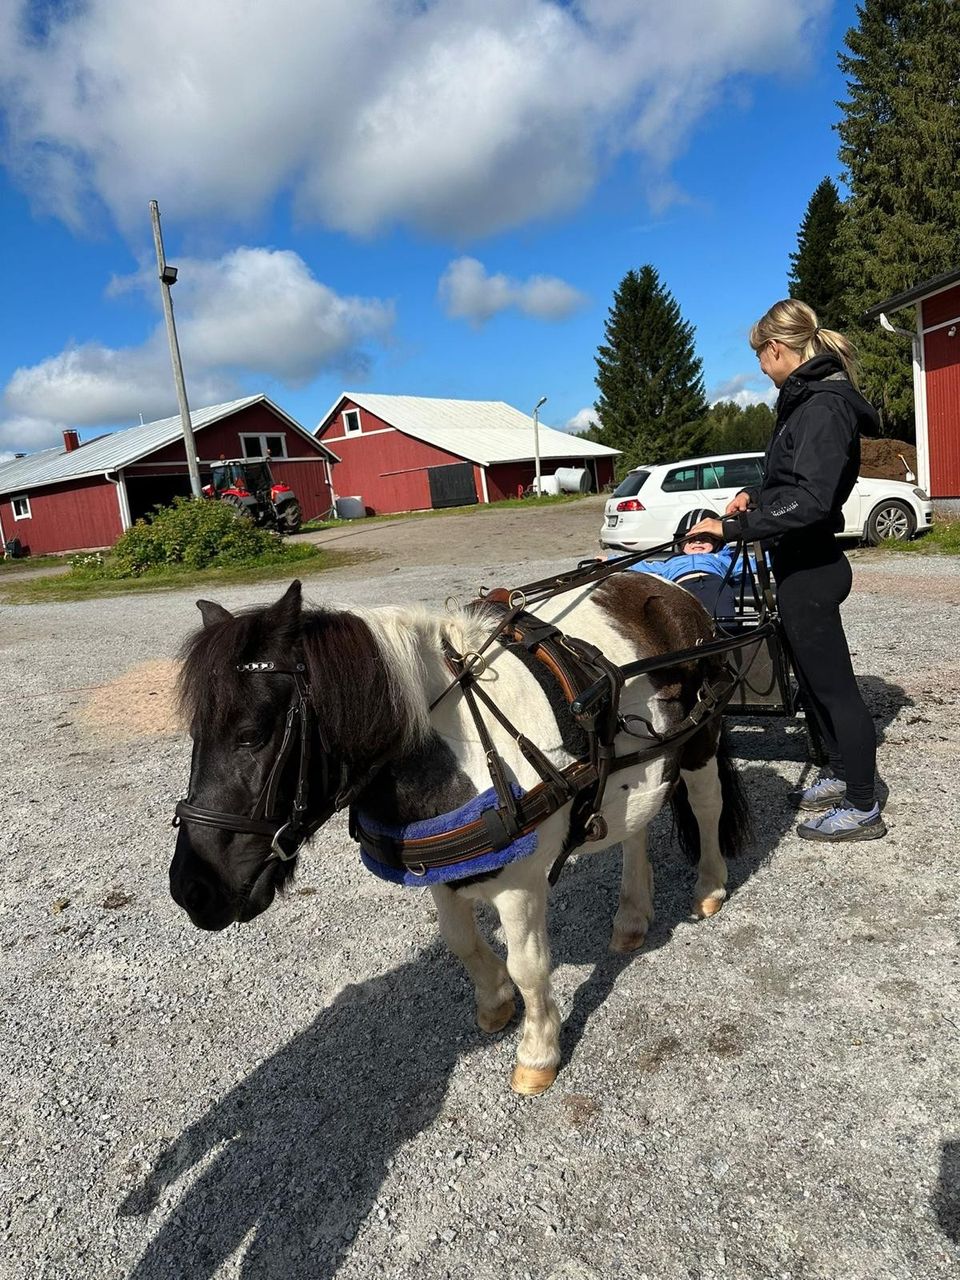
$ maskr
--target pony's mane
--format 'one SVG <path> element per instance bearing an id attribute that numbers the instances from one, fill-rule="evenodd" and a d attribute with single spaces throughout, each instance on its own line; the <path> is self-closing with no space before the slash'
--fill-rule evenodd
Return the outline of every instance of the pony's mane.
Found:
<path id="1" fill-rule="evenodd" d="M 392 749 L 411 750 L 429 734 L 430 673 L 424 663 L 424 652 L 439 653 L 444 637 L 461 653 L 477 646 L 488 632 L 482 615 L 462 613 L 445 616 L 424 608 L 307 609 L 288 615 L 277 614 L 279 606 L 258 606 L 219 618 L 190 636 L 180 652 L 183 663 L 178 682 L 178 702 L 189 724 L 212 734 L 222 733 L 235 717 L 235 709 L 248 693 L 250 676 L 237 670 L 238 664 L 254 660 L 305 661 L 315 711 L 329 739 L 351 757 L 362 760 Z"/>
<path id="2" fill-rule="evenodd" d="M 332 741 L 344 747 L 350 757 L 369 758 L 392 749 L 406 750 L 416 745 L 428 732 L 428 707 L 425 701 L 422 660 L 412 636 L 392 627 L 374 611 L 315 609 L 303 612 L 302 647 L 316 711 Z"/>
<path id="3" fill-rule="evenodd" d="M 205 625 L 190 635 L 179 650 L 182 664 L 177 683 L 177 703 L 187 724 L 218 734 L 232 721 L 238 702 L 243 695 L 245 675 L 237 670 L 238 664 L 264 655 L 268 645 L 274 650 L 279 643 L 291 649 L 296 640 L 297 629 L 289 625 L 277 625 L 276 616 L 268 621 L 269 608 L 258 606 L 240 611 L 234 615 L 226 614 L 211 625 Z"/>

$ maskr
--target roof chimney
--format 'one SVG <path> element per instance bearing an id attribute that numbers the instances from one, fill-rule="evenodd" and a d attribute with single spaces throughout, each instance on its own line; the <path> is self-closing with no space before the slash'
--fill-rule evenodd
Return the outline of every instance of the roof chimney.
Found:
<path id="1" fill-rule="evenodd" d="M 74 451 L 80 447 L 80 443 L 78 431 L 73 429 L 64 429 L 63 434 L 64 446 L 67 453 Z"/>

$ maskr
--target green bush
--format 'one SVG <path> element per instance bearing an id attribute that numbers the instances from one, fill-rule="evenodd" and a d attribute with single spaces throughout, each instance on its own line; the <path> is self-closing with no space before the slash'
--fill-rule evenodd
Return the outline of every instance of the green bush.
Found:
<path id="1" fill-rule="evenodd" d="M 74 566 L 74 573 L 123 579 L 178 568 L 197 570 L 210 567 L 235 566 L 279 555 L 283 541 L 276 532 L 258 528 L 250 521 L 237 515 L 232 505 L 217 501 L 182 498 L 175 498 L 172 506 L 156 508 L 153 516 L 139 520 L 121 536 L 103 567 L 85 564 Z"/>

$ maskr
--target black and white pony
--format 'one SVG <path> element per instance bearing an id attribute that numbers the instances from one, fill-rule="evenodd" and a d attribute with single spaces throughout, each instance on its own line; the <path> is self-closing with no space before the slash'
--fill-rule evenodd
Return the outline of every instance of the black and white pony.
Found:
<path id="1" fill-rule="evenodd" d="M 486 750 L 459 687 L 430 707 L 451 681 L 445 652 L 478 652 L 493 627 L 483 609 L 445 614 L 419 607 L 345 610 L 303 608 L 297 581 L 276 604 L 233 614 L 212 602 L 198 601 L 204 625 L 184 647 L 179 696 L 195 740 L 188 803 L 177 807 L 182 818 L 170 874 L 171 894 L 199 928 L 218 929 L 263 913 L 290 875 L 294 862 L 277 856 L 269 824 L 256 819 L 266 806 L 279 813 L 306 802 L 311 829 L 332 813 L 334 793 L 352 789 L 352 802 L 365 821 L 393 830 L 463 810 L 491 787 Z M 444 940 L 465 965 L 475 986 L 478 1025 L 496 1033 L 515 1016 L 515 987 L 522 995 L 525 1013 L 511 1085 L 531 1095 L 546 1090 L 558 1074 L 560 1018 L 551 991 L 546 915 L 548 874 L 569 833 L 570 804 L 545 819 L 519 857 L 498 870 L 430 884 Z M 670 797 L 698 867 L 692 909 L 699 918 L 716 914 L 726 895 L 725 855 L 736 854 L 748 821 L 738 780 L 719 749 L 720 727 L 715 717 L 679 746 L 611 776 L 602 802 L 608 845 L 623 844 L 622 882 L 610 946 L 621 953 L 641 948 L 652 918 L 652 875 L 647 856 L 647 826 Z M 549 599 L 535 611 L 567 633 L 597 645 L 614 664 L 691 648 L 711 635 L 707 614 L 689 594 L 669 582 L 640 573 L 619 573 L 594 586 Z M 545 684 L 509 646 L 493 644 L 478 683 L 559 769 L 573 761 Z M 689 664 L 627 681 L 619 709 L 663 736 L 690 712 L 700 688 L 703 664 Z M 487 728 L 514 786 L 525 791 L 540 781 L 508 731 L 492 717 Z M 478 899 L 493 904 L 503 925 L 506 964 L 479 935 L 473 913 Z M 309 709 L 305 743 L 296 741 L 297 702 Z M 620 755 L 636 749 L 636 739 L 625 732 L 616 741 Z"/>

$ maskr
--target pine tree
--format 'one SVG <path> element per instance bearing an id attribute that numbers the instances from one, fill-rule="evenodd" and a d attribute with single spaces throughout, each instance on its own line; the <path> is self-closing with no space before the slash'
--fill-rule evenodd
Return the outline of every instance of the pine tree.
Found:
<path id="1" fill-rule="evenodd" d="M 706 452 L 719 454 L 765 450 L 771 436 L 775 422 L 775 413 L 766 403 L 760 403 L 743 407 L 732 401 L 718 401 L 709 408 L 705 420 L 709 434 L 704 446 Z"/>
<path id="2" fill-rule="evenodd" d="M 842 301 L 843 288 L 839 271 L 840 247 L 838 237 L 844 211 L 836 184 L 827 176 L 817 187 L 810 200 L 797 235 L 797 251 L 790 254 L 791 268 L 788 278 L 788 289 L 791 297 L 804 301 L 814 309 L 822 326 L 841 330 L 845 323 Z"/>
<path id="3" fill-rule="evenodd" d="M 847 78 L 849 100 L 840 104 L 845 116 L 837 126 L 841 141 L 840 154 L 851 194 L 840 235 L 846 311 L 853 321 L 869 307 L 914 285 L 960 265 L 960 5 L 956 0 L 865 0 L 858 6 L 859 26 L 848 31 L 845 42 L 850 53 L 840 55 L 840 65 Z M 883 435 L 913 437 L 911 344 L 863 321 L 851 334 L 860 349 L 863 372 L 862 388 L 881 413 Z M 908 329 L 915 325 L 912 307 L 897 319 Z"/>
<path id="4" fill-rule="evenodd" d="M 623 451 L 620 467 L 659 463 L 696 454 L 708 435 L 703 419 L 706 409 L 701 360 L 695 355 L 693 326 L 683 320 L 678 304 L 661 284 L 656 270 L 648 264 L 624 277 L 615 293 L 605 326 L 606 343 L 598 346 L 596 382 L 600 395 L 594 406 L 601 420 L 600 438 L 603 443 Z"/>

